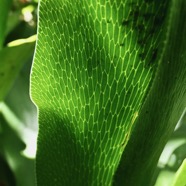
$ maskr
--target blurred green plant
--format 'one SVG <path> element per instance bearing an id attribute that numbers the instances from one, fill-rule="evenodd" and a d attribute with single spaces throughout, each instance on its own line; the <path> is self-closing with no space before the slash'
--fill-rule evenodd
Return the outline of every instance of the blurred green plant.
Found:
<path id="1" fill-rule="evenodd" d="M 36 108 L 30 100 L 29 93 L 29 77 L 31 65 L 35 44 L 35 36 L 33 36 L 36 32 L 36 16 L 37 2 L 33 1 L 21 1 L 1 0 L 0 3 L 0 185 L 7 186 L 13 186 L 17 185 L 22 186 L 35 186 L 35 171 L 34 164 L 37 130 L 37 119 Z"/>

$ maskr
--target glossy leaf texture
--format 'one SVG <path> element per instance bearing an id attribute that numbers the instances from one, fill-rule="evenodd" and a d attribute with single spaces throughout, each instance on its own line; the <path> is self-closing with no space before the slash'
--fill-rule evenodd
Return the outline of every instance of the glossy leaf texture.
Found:
<path id="1" fill-rule="evenodd" d="M 129 138 L 135 122 L 138 118 L 139 113 L 144 102 L 146 100 L 156 72 L 162 62 L 167 45 L 167 41 L 169 34 L 170 1 L 155 1 L 149 0 L 139 1 L 135 0 L 131 1 L 123 0 L 104 1 L 98 0 L 84 1 L 41 0 L 39 10 L 39 20 L 38 37 L 33 67 L 31 77 L 31 90 L 32 98 L 38 108 L 39 114 L 39 128 L 38 147 L 36 161 L 37 184 L 40 186 L 49 185 L 96 185 L 107 186 L 112 184 L 114 174 L 119 164 L 121 157 Z"/>

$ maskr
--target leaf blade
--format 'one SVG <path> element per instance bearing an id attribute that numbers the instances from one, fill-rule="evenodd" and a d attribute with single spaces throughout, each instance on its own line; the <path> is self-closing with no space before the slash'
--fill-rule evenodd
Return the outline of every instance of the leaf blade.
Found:
<path id="1" fill-rule="evenodd" d="M 38 141 L 37 164 L 37 177 L 38 185 L 52 185 L 55 181 L 55 184 L 74 185 L 86 185 L 90 184 L 112 185 L 112 177 L 117 167 L 123 150 L 130 135 L 130 131 L 137 117 L 146 95 L 149 86 L 156 69 L 153 63 L 158 61 L 160 57 L 156 50 L 159 45 L 158 42 L 162 36 L 163 22 L 165 18 L 164 13 L 156 16 L 156 11 L 159 12 L 166 7 L 168 1 L 161 4 L 159 9 L 159 3 L 152 3 L 144 2 L 140 6 L 136 0 L 134 4 L 124 1 L 115 1 L 111 2 L 93 1 L 90 4 L 85 1 L 79 2 L 65 1 L 41 1 L 40 6 L 38 38 L 33 68 L 32 67 L 31 86 L 32 98 L 39 109 L 39 117 L 40 125 Z M 161 22 L 158 27 L 161 31 L 152 30 L 157 19 Z M 151 14 L 147 20 L 143 14 L 150 12 Z M 143 27 L 143 21 L 147 21 L 147 27 Z M 49 165 L 42 163 L 50 161 Z M 74 179 L 71 179 L 71 175 L 74 175 Z M 50 147 L 50 152 L 46 151 Z M 49 179 L 42 179 L 45 177 Z"/>
<path id="2" fill-rule="evenodd" d="M 1 59 L 0 63 L 1 67 L 0 72 L 0 101 L 2 101 L 5 97 L 12 85 L 17 75 L 21 69 L 23 65 L 29 58 L 33 53 L 35 45 L 35 43 L 32 37 L 30 37 L 30 38 L 22 40 L 19 40 L 13 43 L 10 44 L 13 46 L 3 48 L 0 52 L 0 59 Z M 18 43 L 15 43 L 19 41 L 20 42 L 18 46 L 17 44 Z"/>
<path id="3" fill-rule="evenodd" d="M 186 13 L 186 6 L 185 1 L 180 0 L 178 1 L 173 0 L 171 3 L 171 16 L 170 33 L 166 45 L 166 49 L 157 73 L 154 83 L 147 99 L 142 109 L 134 129 L 130 140 L 123 155 L 120 165 L 116 174 L 117 179 L 116 184 L 137 185 L 152 185 L 151 180 L 160 155 L 167 141 L 174 129 L 186 106 L 186 80 L 185 75 L 186 71 L 185 67 L 186 63 L 186 50 L 185 40 L 186 26 L 182 22 L 182 17 L 184 17 Z M 126 176 L 133 175 L 135 180 L 122 178 L 122 173 Z M 179 35 L 175 35 L 175 33 L 179 33 Z"/>

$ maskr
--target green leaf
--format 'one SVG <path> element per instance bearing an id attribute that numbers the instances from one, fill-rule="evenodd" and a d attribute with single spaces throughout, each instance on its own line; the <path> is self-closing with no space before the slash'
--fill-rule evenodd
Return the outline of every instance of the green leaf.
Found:
<path id="1" fill-rule="evenodd" d="M 19 128 L 20 128 L 19 132 L 20 136 L 20 137 L 24 142 L 26 144 L 26 148 L 23 153 L 24 153 L 24 155 L 30 158 L 35 158 L 36 146 L 36 141 L 38 124 L 37 119 L 37 110 L 33 102 L 31 102 L 29 94 L 30 71 L 32 60 L 32 56 L 26 63 L 20 72 L 14 83 L 14 84 L 7 95 L 5 100 L 4 101 L 7 106 L 12 112 L 20 122 L 18 128 L 18 126 L 13 127 L 15 131 Z M 13 123 L 17 119 L 11 119 L 8 123 Z M 10 114 L 7 114 L 7 118 L 12 118 Z M 4 108 L 4 110 L 8 110 L 6 109 Z"/>
<path id="2" fill-rule="evenodd" d="M 32 72 L 31 86 L 32 98 L 39 110 L 39 128 L 38 147 L 36 163 L 37 177 L 37 182 L 39 186 L 50 185 L 111 185 L 114 174 L 120 161 L 121 156 L 124 149 L 130 136 L 131 131 L 149 91 L 154 76 L 159 63 L 164 55 L 165 49 L 164 43 L 167 38 L 167 19 L 169 15 L 169 5 L 168 0 L 161 3 L 158 1 L 136 1 L 130 2 L 126 0 L 120 1 L 81 1 L 41 0 L 39 11 L 39 23 L 38 38 L 35 57 Z M 127 179 L 134 178 L 130 175 Z"/>
<path id="3" fill-rule="evenodd" d="M 5 97 L 12 85 L 19 72 L 25 63 L 33 54 L 34 48 L 35 46 L 34 37 L 29 37 L 31 38 L 21 40 L 17 40 L 9 44 L 9 47 L 7 47 L 3 48 L 0 52 L 0 67 L 1 65 L 0 72 L 0 101 L 2 101 Z"/>
<path id="4" fill-rule="evenodd" d="M 185 186 L 186 184 L 186 175 L 185 177 L 186 173 L 186 159 L 185 159 L 180 167 L 176 173 L 176 174 L 173 181 L 172 186 Z"/>
<path id="5" fill-rule="evenodd" d="M 10 6 L 12 2 L 12 0 L 1 0 L 0 3 L 0 49 L 2 48 L 3 44 L 5 37 L 4 39 L 6 28 L 6 23 L 8 15 L 8 14 L 10 7 Z"/>
<path id="6" fill-rule="evenodd" d="M 171 4 L 169 22 L 169 29 L 170 33 L 167 39 L 166 48 L 157 72 L 153 86 L 139 116 L 131 137 L 123 154 L 121 162 L 116 175 L 116 185 L 131 185 L 140 186 L 142 185 L 147 186 L 151 185 L 151 181 L 160 155 L 164 147 L 175 127 L 181 115 L 186 107 L 186 56 L 186 24 L 183 24 L 183 19 L 186 15 L 186 1 L 182 0 L 172 0 Z"/>
<path id="7" fill-rule="evenodd" d="M 25 127 L 27 127 L 34 131 L 37 131 L 37 111 L 35 106 L 31 100 L 30 99 L 29 92 L 30 76 L 30 72 L 32 60 L 32 56 L 26 63 L 20 72 L 8 94 L 7 93 L 6 98 L 4 101 L 8 107 L 9 107 L 19 120 L 23 123 Z M 18 104 L 19 106 L 19 107 L 17 106 Z"/>
<path id="8" fill-rule="evenodd" d="M 170 186 L 172 182 L 175 175 L 175 173 L 174 172 L 166 171 L 161 171 L 156 182 L 155 186 Z"/>
<path id="9" fill-rule="evenodd" d="M 36 138 L 37 134 L 36 129 L 37 122 L 36 109 L 33 104 L 30 100 L 29 95 L 29 75 L 31 63 L 32 58 L 24 65 L 24 66 L 20 72 L 18 77 L 17 77 L 13 86 L 6 97 L 5 103 L 0 103 L 0 113 L 2 113 L 3 117 L 0 117 L 0 153 L 2 153 L 5 160 L 7 161 L 16 177 L 16 184 L 12 184 L 12 186 L 18 185 L 21 186 L 35 186 L 35 162 L 33 158 L 35 157 L 36 145 Z M 0 165 L 0 179 L 6 171 L 5 167 Z M 8 179 L 9 183 L 11 178 L 9 175 Z"/>

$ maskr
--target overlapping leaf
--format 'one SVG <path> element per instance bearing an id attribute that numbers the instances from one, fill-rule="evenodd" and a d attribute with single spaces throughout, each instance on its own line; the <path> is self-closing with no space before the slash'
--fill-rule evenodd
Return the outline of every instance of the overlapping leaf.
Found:
<path id="1" fill-rule="evenodd" d="M 0 52 L 0 101 L 2 101 L 3 100 L 10 89 L 13 83 L 19 72 L 25 63 L 33 54 L 34 48 L 35 46 L 34 37 L 30 37 L 30 38 L 22 40 L 18 40 L 14 41 L 13 46 L 3 48 Z"/>

